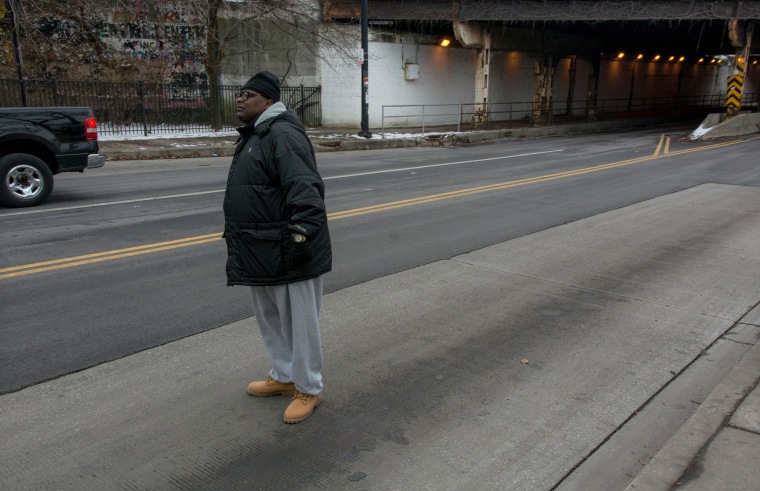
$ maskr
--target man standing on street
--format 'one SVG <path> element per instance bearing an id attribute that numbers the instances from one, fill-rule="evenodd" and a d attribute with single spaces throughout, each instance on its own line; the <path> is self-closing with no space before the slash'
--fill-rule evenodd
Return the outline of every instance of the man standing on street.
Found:
<path id="1" fill-rule="evenodd" d="M 228 256 L 226 267 L 228 285 L 251 286 L 254 312 L 272 367 L 266 380 L 250 382 L 246 392 L 252 396 L 294 395 L 284 414 L 285 423 L 297 423 L 309 417 L 322 398 L 322 354 L 319 327 L 319 316 L 322 291 L 322 275 L 332 270 L 332 255 L 324 197 L 324 185 L 317 168 L 313 148 L 300 121 L 280 100 L 279 79 L 273 74 L 265 70 L 252 77 L 242 88 L 236 100 L 237 118 L 246 125 L 238 129 L 240 135 L 229 173 L 223 205 Z"/>

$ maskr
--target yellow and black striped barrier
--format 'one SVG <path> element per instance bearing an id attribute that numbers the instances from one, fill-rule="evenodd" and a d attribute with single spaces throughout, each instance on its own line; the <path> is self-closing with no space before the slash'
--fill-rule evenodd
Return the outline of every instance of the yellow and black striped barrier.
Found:
<path id="1" fill-rule="evenodd" d="M 744 77 L 744 64 L 741 62 L 737 62 L 736 68 L 737 70 L 737 74 L 729 76 L 727 80 L 727 95 L 725 104 L 727 117 L 731 117 L 739 113 L 741 109 L 741 102 Z"/>

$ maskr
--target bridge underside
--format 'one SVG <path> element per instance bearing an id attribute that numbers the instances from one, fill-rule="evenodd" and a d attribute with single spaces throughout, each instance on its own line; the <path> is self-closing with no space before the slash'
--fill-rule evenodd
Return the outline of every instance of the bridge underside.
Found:
<path id="1" fill-rule="evenodd" d="M 510 1 L 490 0 L 372 0 L 369 4 L 369 17 L 373 19 L 473 21 L 604 21 L 615 20 L 624 21 L 679 20 L 760 19 L 760 1 L 669 1 L 659 0 L 637 1 L 577 1 L 514 0 Z M 327 18 L 348 18 L 360 16 L 360 2 L 355 0 L 324 0 L 324 13 Z"/>
<path id="2" fill-rule="evenodd" d="M 369 20 L 402 31 L 442 35 L 451 34 L 453 21 L 487 26 L 497 36 L 511 39 L 514 32 L 553 33 L 587 40 L 577 45 L 587 51 L 666 52 L 704 56 L 733 53 L 737 47 L 745 45 L 745 25 L 760 19 L 760 1 L 727 2 L 723 1 L 570 1 L 522 0 L 509 1 L 487 0 L 424 0 L 420 1 L 388 0 L 371 0 L 369 4 Z M 325 18 L 338 21 L 354 21 L 360 18 L 360 2 L 355 0 L 328 0 L 323 2 Z M 753 38 L 752 47 L 760 47 L 760 31 Z M 500 46 L 507 50 L 511 46 Z"/>

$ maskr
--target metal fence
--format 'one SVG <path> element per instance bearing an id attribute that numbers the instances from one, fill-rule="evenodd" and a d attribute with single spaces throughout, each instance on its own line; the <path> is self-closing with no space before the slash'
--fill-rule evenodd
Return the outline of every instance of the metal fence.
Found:
<path id="1" fill-rule="evenodd" d="M 673 97 L 606 99 L 597 100 L 594 107 L 590 107 L 586 101 L 574 101 L 554 100 L 550 105 L 531 102 L 509 102 L 408 105 L 383 105 L 381 110 L 382 132 L 390 128 L 421 128 L 422 133 L 433 131 L 463 131 L 476 129 L 507 128 L 550 125 L 583 121 L 612 119 L 641 118 L 663 116 L 687 118 L 705 116 L 710 113 L 725 112 L 725 96 L 711 94 Z M 760 93 L 747 93 L 742 96 L 742 110 L 757 111 Z"/>
<path id="2" fill-rule="evenodd" d="M 99 123 L 99 132 L 103 134 L 139 134 L 143 135 L 179 132 L 199 132 L 231 130 L 241 125 L 235 116 L 235 100 L 240 88 L 236 86 L 219 86 L 218 94 L 212 94 L 209 86 L 167 84 L 100 82 L 83 82 L 40 80 L 0 80 L 0 107 L 17 107 L 22 105 L 22 93 L 27 106 L 39 107 L 50 106 L 87 106 L 92 108 Z M 281 100 L 288 107 L 294 109 L 306 127 L 321 127 L 321 92 L 319 87 L 301 87 L 281 87 Z"/>
<path id="3" fill-rule="evenodd" d="M 99 132 L 103 134 L 146 135 L 168 133 L 226 131 L 241 125 L 235 116 L 235 101 L 239 86 L 219 86 L 217 94 L 212 94 L 209 86 L 143 83 L 81 82 L 46 80 L 0 80 L 0 107 L 22 106 L 22 92 L 27 106 L 90 106 L 99 120 Z M 586 101 L 571 101 L 555 100 L 550 103 L 509 102 L 409 105 L 382 105 L 382 133 L 387 128 L 422 128 L 423 134 L 427 130 L 444 131 L 552 125 L 580 121 L 667 116 L 688 118 L 725 111 L 724 96 L 712 94 L 674 97 L 601 99 L 591 108 Z M 294 109 L 305 126 L 312 128 L 321 126 L 321 92 L 319 87 L 300 87 L 281 87 L 281 100 L 290 108 Z M 742 96 L 742 110 L 757 110 L 759 93 L 747 93 Z"/>

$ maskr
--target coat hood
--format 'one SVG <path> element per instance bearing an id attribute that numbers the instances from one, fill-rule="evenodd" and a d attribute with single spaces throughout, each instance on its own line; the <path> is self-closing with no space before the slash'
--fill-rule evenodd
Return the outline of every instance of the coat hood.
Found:
<path id="1" fill-rule="evenodd" d="M 271 124 L 278 120 L 283 120 L 299 128 L 303 131 L 304 127 L 293 111 L 288 109 L 282 102 L 277 102 L 268 108 L 255 120 L 242 127 L 236 128 L 242 138 L 252 135 L 254 132 L 260 135 L 267 133 Z"/>

